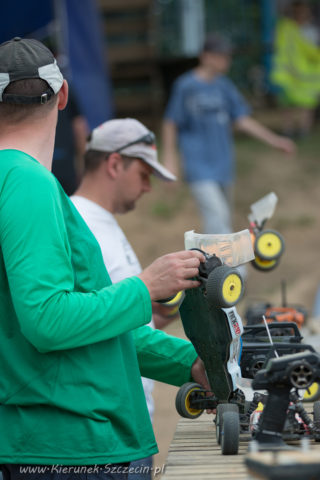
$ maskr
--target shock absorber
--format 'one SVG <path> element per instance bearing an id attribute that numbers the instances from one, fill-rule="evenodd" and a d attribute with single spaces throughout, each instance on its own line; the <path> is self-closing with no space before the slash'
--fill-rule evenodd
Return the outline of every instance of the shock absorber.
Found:
<path id="1" fill-rule="evenodd" d="M 296 413 L 298 413 L 301 419 L 304 423 L 306 425 L 311 429 L 313 428 L 313 423 L 310 417 L 306 411 L 296 391 L 292 391 L 290 394 L 290 401 L 294 403 Z"/>

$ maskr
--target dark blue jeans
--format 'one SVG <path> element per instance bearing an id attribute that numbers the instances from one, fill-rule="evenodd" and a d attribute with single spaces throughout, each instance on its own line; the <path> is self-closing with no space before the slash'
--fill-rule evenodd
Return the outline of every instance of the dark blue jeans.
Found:
<path id="1" fill-rule="evenodd" d="M 128 476 L 129 463 L 123 463 L 119 464 L 94 465 L 86 466 L 74 466 L 52 465 L 30 465 L 8 464 L 2 465 L 3 480 L 127 480 Z"/>
<path id="2" fill-rule="evenodd" d="M 146 458 L 139 460 L 134 461 L 130 463 L 129 471 L 128 480 L 151 480 L 152 478 L 153 462 L 153 457 L 151 456 Z"/>

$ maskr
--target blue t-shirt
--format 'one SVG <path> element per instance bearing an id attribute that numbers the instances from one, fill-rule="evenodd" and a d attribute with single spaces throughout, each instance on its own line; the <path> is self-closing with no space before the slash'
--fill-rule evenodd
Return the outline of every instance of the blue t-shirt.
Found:
<path id="1" fill-rule="evenodd" d="M 215 77 L 210 83 L 201 79 L 191 70 L 182 75 L 175 81 L 170 99 L 165 114 L 165 118 L 172 121 L 177 125 L 180 149 L 182 154 L 184 175 L 187 181 L 213 180 L 225 185 L 232 182 L 234 175 L 234 157 L 232 131 L 232 123 L 241 117 L 250 114 L 250 108 L 231 80 L 223 76 Z"/>

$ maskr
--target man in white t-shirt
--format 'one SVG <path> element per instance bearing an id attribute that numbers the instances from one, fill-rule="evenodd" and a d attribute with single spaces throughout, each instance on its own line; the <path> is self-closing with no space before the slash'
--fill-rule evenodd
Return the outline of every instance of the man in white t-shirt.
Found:
<path id="1" fill-rule="evenodd" d="M 81 215 L 99 242 L 106 267 L 113 283 L 119 282 L 125 278 L 139 274 L 142 269 L 135 253 L 113 215 L 117 213 L 125 213 L 135 208 L 136 201 L 144 194 L 151 190 L 150 176 L 153 174 L 165 181 L 173 181 L 177 178 L 161 165 L 158 161 L 154 134 L 138 121 L 130 118 L 107 121 L 98 127 L 94 129 L 88 141 L 84 161 L 85 172 L 80 186 L 71 199 Z M 135 480 L 151 478 L 151 469 L 142 467 L 152 467 L 152 457 L 131 463 L 137 473 L 130 478 Z M 152 395 L 153 381 L 142 377 L 143 385 L 149 412 L 152 420 L 154 408 Z M 155 304 L 152 326 L 160 327 L 165 323 L 158 308 Z"/>

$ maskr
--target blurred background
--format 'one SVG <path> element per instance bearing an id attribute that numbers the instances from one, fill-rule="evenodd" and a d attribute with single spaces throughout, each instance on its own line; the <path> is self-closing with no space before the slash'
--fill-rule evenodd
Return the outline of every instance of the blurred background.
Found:
<path id="1" fill-rule="evenodd" d="M 264 106 L 272 94 L 272 87 L 269 81 L 270 66 L 272 58 L 274 29 L 277 19 L 290 4 L 290 0 L 80 0 L 27 0 L 15 0 L 10 2 L 4 2 L 1 18 L 0 40 L 4 41 L 16 36 L 37 38 L 53 49 L 65 74 L 73 87 L 82 112 L 86 117 L 91 128 L 113 116 L 134 116 L 156 130 L 159 124 L 172 82 L 179 74 L 196 65 L 198 53 L 207 32 L 218 31 L 228 36 L 236 47 L 230 76 L 239 88 L 249 95 L 255 106 Z M 315 22 L 320 24 L 320 1 L 310 0 Z"/>
<path id="2" fill-rule="evenodd" d="M 274 32 L 278 20 L 291 5 L 289 0 L 29 0 L 13 0 L 3 3 L 0 21 L 0 42 L 16 36 L 36 38 L 44 42 L 53 50 L 64 73 L 71 85 L 77 109 L 75 116 L 85 119 L 87 131 L 112 117 L 135 117 L 157 132 L 159 150 L 161 146 L 160 124 L 173 80 L 182 73 L 197 65 L 198 53 L 207 32 L 218 31 L 230 37 L 235 47 L 230 76 L 252 105 L 254 117 L 278 132 L 282 130 L 282 119 L 276 99 L 276 91 L 270 80 L 270 74 L 274 49 Z M 281 305 L 280 281 L 285 281 L 287 286 L 287 301 L 304 305 L 310 314 L 307 323 L 314 317 L 319 325 L 319 294 L 320 178 L 320 131 L 318 106 L 315 122 L 309 135 L 297 141 L 297 154 L 289 158 L 254 140 L 240 135 L 236 135 L 237 167 L 234 220 L 235 230 L 241 230 L 250 226 L 247 217 L 251 204 L 273 190 L 279 197 L 278 208 L 266 228 L 275 228 L 283 235 L 286 243 L 286 250 L 278 268 L 268 273 L 258 272 L 249 266 L 245 295 L 238 309 L 243 316 L 247 307 L 258 300 Z M 166 188 L 155 179 L 152 193 L 142 198 L 136 210 L 118 219 L 144 267 L 159 255 L 184 248 L 183 233 L 192 229 L 200 231 L 200 220 L 187 186 L 180 181 L 175 189 Z M 163 466 L 178 419 L 174 406 L 175 387 L 157 384 L 154 395 L 156 403 L 154 427 L 160 451 L 155 459 L 156 465 Z M 314 29 L 320 29 L 320 0 L 310 0 Z M 183 337 L 181 324 L 178 318 L 167 327 L 167 332 Z"/>

